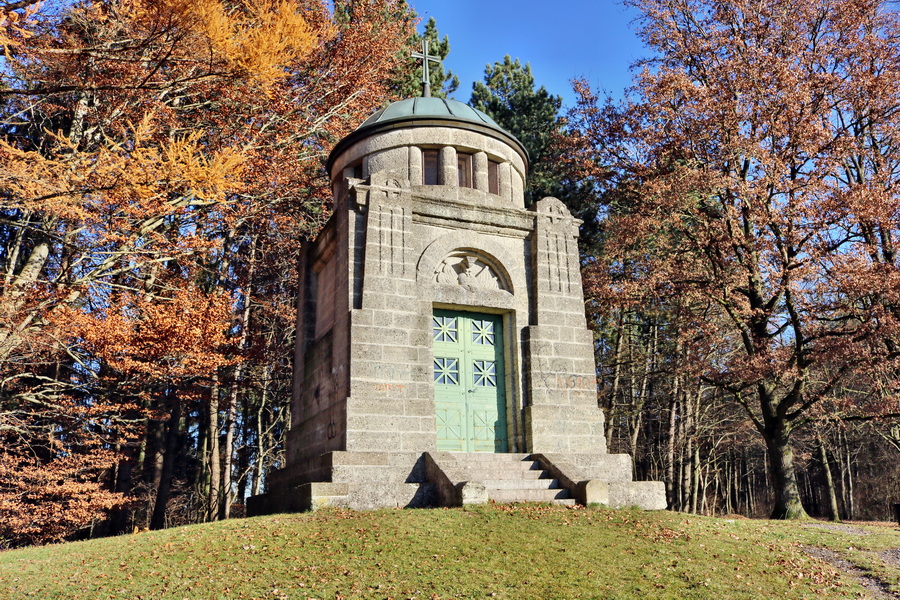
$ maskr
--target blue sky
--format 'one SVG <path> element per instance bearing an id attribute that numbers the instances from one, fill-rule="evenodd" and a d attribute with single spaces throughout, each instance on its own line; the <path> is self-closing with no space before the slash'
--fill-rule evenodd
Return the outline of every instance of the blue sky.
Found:
<path id="1" fill-rule="evenodd" d="M 407 0 L 422 19 L 420 32 L 430 16 L 436 18 L 439 35 L 449 37 L 451 50 L 444 65 L 460 77 L 460 86 L 454 95 L 455 99 L 464 102 L 469 101 L 473 82 L 483 80 L 485 65 L 502 60 L 505 54 L 531 64 L 537 86 L 543 85 L 551 93 L 563 96 L 564 105 L 572 105 L 574 98 L 569 81 L 576 76 L 586 76 L 594 89 L 602 89 L 619 98 L 631 81 L 630 65 L 637 59 L 646 57 L 648 53 L 633 31 L 631 23 L 637 13 L 612 0 Z"/>

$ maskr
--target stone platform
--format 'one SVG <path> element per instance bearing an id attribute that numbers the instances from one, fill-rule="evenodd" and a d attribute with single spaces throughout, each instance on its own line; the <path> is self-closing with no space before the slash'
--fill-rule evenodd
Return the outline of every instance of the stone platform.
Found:
<path id="1" fill-rule="evenodd" d="M 616 508 L 634 506 L 649 510 L 666 509 L 664 488 L 662 482 L 633 482 L 631 475 L 631 457 L 621 454 L 580 455 L 542 454 L 430 452 L 348 452 L 338 451 L 324 454 L 314 461 L 275 473 L 270 481 L 270 492 L 250 499 L 247 509 L 250 516 L 279 512 L 308 511 L 330 506 L 366 510 L 395 507 L 413 508 L 464 505 L 490 502 L 538 502 L 600 504 Z"/>

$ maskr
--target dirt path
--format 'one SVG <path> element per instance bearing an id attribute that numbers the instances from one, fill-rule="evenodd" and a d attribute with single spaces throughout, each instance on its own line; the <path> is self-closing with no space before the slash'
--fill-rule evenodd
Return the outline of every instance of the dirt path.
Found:
<path id="1" fill-rule="evenodd" d="M 825 548 L 810 546 L 803 546 L 804 551 L 811 556 L 826 562 L 853 578 L 869 592 L 868 597 L 877 600 L 891 600 L 900 599 L 900 594 L 892 593 L 887 584 L 871 574 L 839 556 L 836 552 Z M 892 550 L 888 552 L 897 552 L 900 556 L 900 550 Z"/>
<path id="2" fill-rule="evenodd" d="M 852 525 L 840 523 L 805 523 L 802 527 L 820 529 L 852 535 L 870 535 L 870 532 L 858 527 Z"/>
<path id="3" fill-rule="evenodd" d="M 877 600 L 900 600 L 900 594 L 890 591 L 890 586 L 886 583 L 866 570 L 843 558 L 837 553 L 829 549 L 811 546 L 803 546 L 804 551 L 812 557 L 825 561 L 842 572 L 857 580 L 869 593 L 868 597 Z M 849 535 L 868 536 L 871 532 L 851 524 L 835 523 L 807 523 L 804 527 L 821 529 Z M 892 567 L 900 569 L 900 549 L 890 549 L 879 552 L 878 556 Z"/>

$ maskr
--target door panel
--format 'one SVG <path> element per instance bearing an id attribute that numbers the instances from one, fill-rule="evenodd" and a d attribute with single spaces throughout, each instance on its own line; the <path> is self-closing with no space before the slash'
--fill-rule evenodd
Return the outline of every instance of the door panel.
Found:
<path id="1" fill-rule="evenodd" d="M 503 358 L 502 318 L 497 315 L 435 309 L 433 317 L 434 377 L 437 429 L 437 449 L 442 450 L 475 452 L 505 452 L 507 447 L 505 385 Z"/>

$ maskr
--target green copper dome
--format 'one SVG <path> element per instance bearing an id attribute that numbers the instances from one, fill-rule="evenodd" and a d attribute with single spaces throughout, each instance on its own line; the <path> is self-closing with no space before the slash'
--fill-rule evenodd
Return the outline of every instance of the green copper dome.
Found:
<path id="1" fill-rule="evenodd" d="M 485 113 L 455 100 L 432 97 L 414 97 L 394 102 L 376 112 L 365 121 L 353 132 L 337 144 L 329 156 L 326 166 L 329 172 L 335 159 L 350 146 L 361 139 L 384 131 L 409 127 L 436 126 L 451 126 L 476 131 L 500 140 L 510 145 L 518 151 L 527 165 L 528 161 L 527 151 L 520 141 L 502 128 Z"/>
<path id="2" fill-rule="evenodd" d="M 492 127 L 507 135 L 497 123 L 483 112 L 457 101 L 433 97 L 416 97 L 395 102 L 376 112 L 361 125 L 360 129 L 379 123 L 385 123 L 390 121 L 429 118 L 438 118 L 452 120 L 468 121 Z"/>

